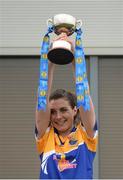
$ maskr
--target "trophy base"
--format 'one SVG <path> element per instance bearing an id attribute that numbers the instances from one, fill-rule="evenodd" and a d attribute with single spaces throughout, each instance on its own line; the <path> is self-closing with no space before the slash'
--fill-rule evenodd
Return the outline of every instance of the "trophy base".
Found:
<path id="1" fill-rule="evenodd" d="M 71 63 L 73 61 L 74 57 L 73 53 L 67 49 L 59 48 L 54 49 L 50 50 L 48 54 L 48 58 L 52 63 L 60 65 L 63 65 Z"/>

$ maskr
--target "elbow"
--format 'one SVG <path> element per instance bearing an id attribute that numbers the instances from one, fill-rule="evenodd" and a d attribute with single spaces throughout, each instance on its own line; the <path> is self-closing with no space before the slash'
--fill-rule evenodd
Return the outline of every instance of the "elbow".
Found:
<path id="1" fill-rule="evenodd" d="M 39 126 L 41 122 L 41 119 L 38 112 L 36 111 L 35 117 L 35 121 L 37 129 L 38 129 Z"/>
<path id="2" fill-rule="evenodd" d="M 87 133 L 88 137 L 92 139 L 93 137 L 94 139 L 95 131 L 93 130 L 89 131 L 87 131 Z"/>
<path id="3" fill-rule="evenodd" d="M 96 130 L 97 130 L 97 123 L 98 122 L 94 121 L 93 126 L 91 123 L 92 126 L 87 128 L 86 130 L 87 134 L 90 138 L 94 138 Z"/>

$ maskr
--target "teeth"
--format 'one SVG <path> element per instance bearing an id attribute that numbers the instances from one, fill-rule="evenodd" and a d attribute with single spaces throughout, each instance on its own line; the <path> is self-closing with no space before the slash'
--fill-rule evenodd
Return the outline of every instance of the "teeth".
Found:
<path id="1" fill-rule="evenodd" d="M 57 124 L 62 126 L 63 124 L 64 126 L 65 121 L 61 122 L 56 122 Z"/>
<path id="2" fill-rule="evenodd" d="M 59 125 L 63 125 L 65 123 L 63 122 L 61 123 L 56 123 Z"/>

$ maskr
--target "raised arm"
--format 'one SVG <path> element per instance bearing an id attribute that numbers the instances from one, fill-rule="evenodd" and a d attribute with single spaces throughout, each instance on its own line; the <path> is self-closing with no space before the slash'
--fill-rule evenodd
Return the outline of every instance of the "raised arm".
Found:
<path id="1" fill-rule="evenodd" d="M 36 119 L 35 117 L 36 121 L 36 127 L 38 131 L 38 138 L 42 137 L 44 134 L 50 122 L 50 115 L 49 102 L 49 98 L 51 90 L 53 77 L 54 67 L 55 65 L 49 61 L 48 64 L 49 62 L 48 68 L 49 66 L 48 71 L 48 85 L 47 100 L 47 104 L 46 111 L 40 110 L 39 112 L 36 107 Z"/>
<path id="2" fill-rule="evenodd" d="M 89 137 L 92 138 L 94 137 L 94 132 L 95 134 L 94 127 L 96 122 L 95 119 L 95 112 L 93 103 L 91 97 L 89 92 L 90 104 L 90 110 L 84 111 L 83 107 L 81 105 L 79 109 L 81 121 Z M 73 60 L 72 64 L 73 68 L 74 76 L 74 81 L 75 79 L 75 61 Z"/>
<path id="3" fill-rule="evenodd" d="M 84 111 L 84 110 L 82 106 L 79 108 L 80 116 L 82 124 L 83 124 L 88 136 L 91 138 L 95 137 L 94 136 L 95 131 L 94 130 L 95 122 L 96 124 L 95 117 L 95 113 L 94 106 L 90 95 L 89 93 L 90 103 L 90 111 Z M 64 35 L 62 38 L 63 39 L 69 42 L 70 44 L 71 42 L 72 49 L 74 52 L 74 45 L 71 39 Z M 72 63 L 74 75 L 74 82 L 75 80 L 75 60 L 74 59 Z"/>

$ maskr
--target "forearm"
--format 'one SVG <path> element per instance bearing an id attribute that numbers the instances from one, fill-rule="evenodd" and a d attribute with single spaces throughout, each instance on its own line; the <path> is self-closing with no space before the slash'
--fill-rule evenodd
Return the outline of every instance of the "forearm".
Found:
<path id="1" fill-rule="evenodd" d="M 83 124 L 85 129 L 86 129 L 87 134 L 91 137 L 93 137 L 94 133 L 95 119 L 95 112 L 94 107 L 91 96 L 90 97 L 90 93 L 89 92 L 90 106 L 90 110 L 88 111 L 84 111 L 84 108 L 81 106 L 79 109 L 81 119 L 82 123 Z M 75 61 L 72 62 L 72 63 L 74 78 L 74 80 L 76 80 L 75 75 Z"/>
<path id="2" fill-rule="evenodd" d="M 46 95 L 47 102 L 47 106 L 48 108 L 49 98 L 51 92 L 52 86 L 53 77 L 55 64 L 54 64 L 49 61 L 48 64 L 48 89 Z M 37 104 L 38 102 L 38 97 L 37 98 Z M 38 96 L 38 92 L 37 95 Z"/>
<path id="3" fill-rule="evenodd" d="M 93 137 L 94 136 L 94 132 L 95 120 L 95 113 L 94 106 L 92 101 L 91 96 L 89 96 L 90 100 L 90 110 L 89 111 L 87 110 L 86 112 L 82 106 L 79 108 L 80 114 L 81 119 L 85 129 L 86 129 L 86 131 L 89 136 L 89 137 Z"/>
<path id="4" fill-rule="evenodd" d="M 54 68 L 54 64 L 53 64 L 50 62 L 49 61 L 48 68 L 48 84 L 47 99 L 47 104 L 46 109 L 45 111 L 41 110 L 40 111 L 36 109 L 36 125 L 38 132 L 38 136 L 41 137 L 45 132 L 45 131 L 47 128 L 49 124 L 50 120 L 50 116 L 49 101 L 49 97 L 51 92 L 52 84 L 53 76 Z"/>

